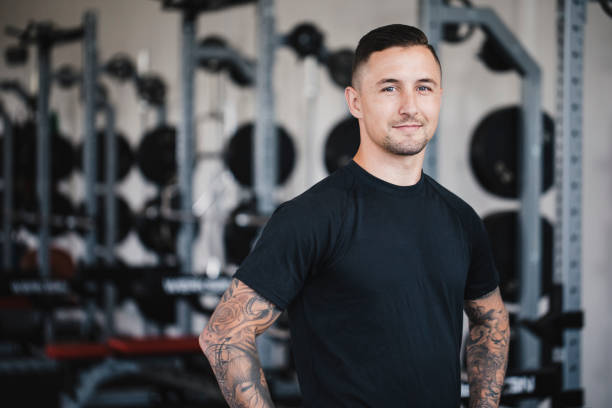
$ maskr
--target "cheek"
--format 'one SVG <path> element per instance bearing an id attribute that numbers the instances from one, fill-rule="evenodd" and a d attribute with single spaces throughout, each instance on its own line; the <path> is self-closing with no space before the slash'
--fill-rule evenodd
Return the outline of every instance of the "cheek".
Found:
<path id="1" fill-rule="evenodd" d="M 440 98 L 431 99 L 424 102 L 421 106 L 421 110 L 422 114 L 426 117 L 429 122 L 433 123 L 437 123 L 438 118 L 440 110 Z"/>

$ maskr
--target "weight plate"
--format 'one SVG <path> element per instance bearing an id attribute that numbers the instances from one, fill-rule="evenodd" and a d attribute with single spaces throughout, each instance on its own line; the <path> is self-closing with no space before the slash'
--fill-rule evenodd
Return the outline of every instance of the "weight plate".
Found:
<path id="1" fill-rule="evenodd" d="M 237 181 L 242 185 L 246 187 L 253 187 L 252 161 L 253 153 L 254 123 L 246 123 L 239 128 L 231 138 L 224 152 L 224 159 L 225 163 Z M 283 184 L 289 177 L 295 165 L 295 150 L 292 139 L 286 130 L 282 126 L 277 126 L 278 159 L 277 164 L 277 168 L 278 176 L 276 184 Z"/>
<path id="2" fill-rule="evenodd" d="M 470 164 L 476 178 L 484 189 L 493 194 L 506 198 L 518 198 L 518 182 L 520 178 L 518 162 L 518 154 L 522 141 L 521 120 L 522 114 L 519 106 L 511 106 L 494 110 L 485 116 L 477 126 L 472 138 L 470 148 Z M 554 120 L 547 114 L 543 113 L 542 158 L 542 193 L 552 187 L 554 176 Z"/>
<path id="3" fill-rule="evenodd" d="M 500 277 L 500 288 L 503 300 L 509 302 L 518 302 L 520 291 L 519 260 L 519 253 L 517 248 L 518 214 L 515 210 L 490 214 L 482 220 L 489 236 L 492 251 Z M 553 225 L 545 218 L 541 216 L 541 229 L 542 233 L 541 248 L 541 295 L 548 295 L 552 292 L 553 260 Z"/>
<path id="4" fill-rule="evenodd" d="M 351 115 L 338 123 L 331 131 L 326 141 L 324 155 L 325 167 L 330 174 L 349 163 L 356 154 L 360 144 L 360 133 L 358 120 Z"/>

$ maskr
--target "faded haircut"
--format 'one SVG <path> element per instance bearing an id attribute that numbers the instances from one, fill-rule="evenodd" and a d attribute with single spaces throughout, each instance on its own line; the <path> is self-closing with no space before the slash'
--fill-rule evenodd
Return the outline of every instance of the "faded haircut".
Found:
<path id="1" fill-rule="evenodd" d="M 421 45 L 427 47 L 431 52 L 441 70 L 441 64 L 433 46 L 429 44 L 427 36 L 422 31 L 415 27 L 402 24 L 391 24 L 374 29 L 363 36 L 358 43 L 353 60 L 351 85 L 355 86 L 355 75 L 361 65 L 367 62 L 372 53 L 394 47 L 408 47 Z"/>

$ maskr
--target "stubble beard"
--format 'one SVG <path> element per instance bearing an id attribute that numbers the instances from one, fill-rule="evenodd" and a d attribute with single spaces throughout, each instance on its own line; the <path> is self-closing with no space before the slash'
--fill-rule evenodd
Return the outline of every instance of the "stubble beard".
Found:
<path id="1" fill-rule="evenodd" d="M 429 139 L 424 136 L 423 139 L 415 141 L 408 140 L 403 143 L 400 141 L 394 140 L 388 133 L 383 140 L 382 147 L 388 152 L 395 155 L 406 156 L 411 156 L 416 155 L 420 153 L 424 150 L 428 143 Z"/>

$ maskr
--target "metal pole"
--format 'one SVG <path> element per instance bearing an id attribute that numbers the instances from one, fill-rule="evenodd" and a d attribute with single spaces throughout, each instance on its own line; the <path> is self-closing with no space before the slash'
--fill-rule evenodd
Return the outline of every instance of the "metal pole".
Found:
<path id="1" fill-rule="evenodd" d="M 115 112 L 113 107 L 109 104 L 105 102 L 104 111 L 106 117 L 105 138 L 105 206 L 106 213 L 105 222 L 105 257 L 108 265 L 113 265 L 115 262 L 115 247 L 117 224 L 117 214 L 116 207 L 117 201 L 115 195 L 115 186 L 117 175 L 117 154 L 115 124 Z M 104 309 L 106 325 L 105 326 L 105 337 L 111 337 L 115 332 L 115 325 L 114 314 L 116 294 L 114 283 L 109 281 L 104 283 Z"/>
<path id="2" fill-rule="evenodd" d="M 586 20 L 586 5 L 584 0 L 558 0 L 558 41 L 557 128 L 557 161 L 556 176 L 557 198 L 556 206 L 557 220 L 555 231 L 555 281 L 563 281 L 563 312 L 581 311 L 581 250 L 582 177 L 582 106 L 584 25 Z M 563 382 L 562 387 L 564 391 L 579 390 L 581 386 L 581 338 L 579 329 L 565 329 L 563 336 L 564 351 L 563 360 Z"/>
<path id="3" fill-rule="evenodd" d="M 523 138 L 521 145 L 520 164 L 521 171 L 520 178 L 520 186 L 519 233 L 520 271 L 520 319 L 538 319 L 538 306 L 541 290 L 541 240 L 540 199 L 542 167 L 541 158 L 542 152 L 541 78 L 539 69 L 530 71 L 522 77 L 522 121 L 521 125 Z M 538 369 L 540 364 L 540 343 L 539 338 L 524 328 L 520 328 L 519 337 L 521 353 L 520 360 L 522 369 Z"/>
<path id="4" fill-rule="evenodd" d="M 12 269 L 13 265 L 12 248 L 12 240 L 13 208 L 13 128 L 9 116 L 0 102 L 0 117 L 3 122 L 4 133 L 3 150 L 3 173 L 4 177 L 3 184 L 3 233 L 4 237 L 3 246 L 3 268 L 6 270 Z"/>
<path id="5" fill-rule="evenodd" d="M 254 185 L 258 211 L 262 214 L 271 214 L 275 208 L 274 189 L 278 178 L 277 174 L 278 152 L 275 121 L 275 111 L 273 83 L 274 62 L 277 39 L 275 28 L 274 5 L 274 0 L 259 0 L 257 4 L 257 36 L 258 60 L 256 70 L 256 123 L 255 123 L 253 172 L 255 176 Z"/>
<path id="6" fill-rule="evenodd" d="M 36 148 L 37 156 L 36 160 L 37 170 L 37 198 L 39 206 L 39 235 L 38 264 L 41 277 L 46 278 L 50 277 L 49 258 L 49 241 L 51 205 L 50 194 L 50 155 L 51 147 L 49 119 L 49 103 L 51 76 L 51 64 L 50 57 L 51 43 L 46 39 L 40 39 L 37 45 L 38 63 L 38 97 L 36 114 L 37 120 L 37 139 Z"/>
<path id="7" fill-rule="evenodd" d="M 427 35 L 429 44 L 433 46 L 441 60 L 441 57 L 438 46 L 441 40 L 442 24 L 439 18 L 440 13 L 439 11 L 443 5 L 442 0 L 419 0 L 419 24 L 421 28 Z M 424 168 L 425 173 L 436 180 L 438 176 L 438 141 L 440 137 L 440 132 L 436 131 L 433 138 L 429 142 L 427 146 L 427 152 L 425 157 Z"/>
<path id="8" fill-rule="evenodd" d="M 105 138 L 105 207 L 106 211 L 105 224 L 105 236 L 106 260 L 108 264 L 113 264 L 115 260 L 114 248 L 116 239 L 117 217 L 116 207 L 115 186 L 117 175 L 117 159 L 115 123 L 115 112 L 113 108 L 110 104 L 106 103 L 104 107 L 104 112 L 106 117 Z"/>
<path id="9" fill-rule="evenodd" d="M 181 274 L 192 274 L 192 255 L 194 235 L 193 218 L 185 216 L 192 213 L 193 166 L 194 160 L 194 87 L 195 63 L 194 58 L 195 46 L 195 14 L 185 10 L 182 17 L 182 74 L 181 78 L 182 108 L 182 121 L 176 144 L 176 152 L 178 172 L 179 190 L 181 201 L 181 225 L 177 242 L 177 253 L 179 258 Z M 185 300 L 178 300 L 177 305 L 177 323 L 184 333 L 190 333 L 192 328 L 190 308 Z"/>
<path id="10" fill-rule="evenodd" d="M 96 39 L 97 23 L 96 15 L 92 12 L 86 12 L 83 19 L 84 37 L 83 87 L 84 105 L 84 141 L 83 156 L 85 183 L 85 197 L 86 215 L 91 220 L 90 227 L 86 236 L 85 263 L 89 265 L 95 264 L 95 255 L 97 234 L 96 233 L 97 202 L 95 190 L 97 179 L 97 142 L 95 134 L 96 96 L 96 80 L 98 68 Z"/>

